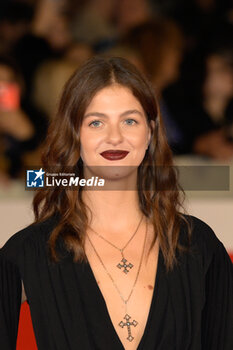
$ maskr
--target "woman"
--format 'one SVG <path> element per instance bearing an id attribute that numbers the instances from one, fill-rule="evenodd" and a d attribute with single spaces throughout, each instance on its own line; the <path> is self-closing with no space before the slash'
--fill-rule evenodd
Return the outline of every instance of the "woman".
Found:
<path id="1" fill-rule="evenodd" d="M 50 188 L 38 191 L 34 199 L 35 223 L 12 236 L 1 250 L 0 295 L 0 338 L 6 350 L 15 348 L 21 297 L 22 281 L 30 308 L 38 349 L 112 349 L 147 349 L 232 349 L 233 295 L 232 265 L 224 247 L 209 226 L 197 218 L 182 214 L 179 210 L 181 203 L 176 175 L 172 165 L 172 156 L 166 140 L 153 89 L 141 74 L 126 59 L 97 57 L 90 60 L 70 78 L 64 88 L 57 115 L 50 127 L 43 159 L 43 169 L 51 173 L 53 168 L 60 172 L 78 173 L 80 179 L 95 176 L 106 179 L 107 190 L 90 188 Z"/>

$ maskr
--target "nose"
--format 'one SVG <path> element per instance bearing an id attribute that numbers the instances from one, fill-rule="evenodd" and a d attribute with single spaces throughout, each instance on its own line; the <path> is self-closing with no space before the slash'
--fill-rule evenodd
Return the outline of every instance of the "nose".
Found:
<path id="1" fill-rule="evenodd" d="M 120 125 L 110 125 L 109 128 L 107 136 L 107 142 L 115 145 L 116 144 L 121 143 L 123 141 L 123 137 L 122 132 L 119 126 Z"/>

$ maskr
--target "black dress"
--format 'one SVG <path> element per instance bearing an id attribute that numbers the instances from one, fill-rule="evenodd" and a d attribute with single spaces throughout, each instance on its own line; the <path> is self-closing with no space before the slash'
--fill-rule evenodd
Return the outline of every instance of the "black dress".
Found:
<path id="1" fill-rule="evenodd" d="M 50 233 L 56 222 L 56 217 L 52 217 L 42 223 L 30 226 L 14 234 L 7 242 L 0 251 L 0 350 L 15 350 L 19 315 L 21 303 L 21 278 L 23 281 L 30 309 L 38 350 L 123 350 L 124 348 L 113 326 L 103 297 L 94 276 L 89 263 L 73 263 L 71 254 L 66 254 L 60 263 L 54 265 L 49 261 L 46 242 Z M 137 350 L 233 350 L 233 270 L 231 261 L 223 245 L 218 239 L 210 227 L 202 221 L 192 216 L 186 217 L 194 223 L 192 242 L 192 253 L 179 254 L 179 264 L 172 272 L 166 273 L 163 256 L 160 250 L 156 278 L 151 305 L 148 318 L 143 336 Z M 186 230 L 184 225 L 180 233 L 180 241 L 185 242 Z M 62 249 L 62 244 L 58 244 L 58 249 Z"/>

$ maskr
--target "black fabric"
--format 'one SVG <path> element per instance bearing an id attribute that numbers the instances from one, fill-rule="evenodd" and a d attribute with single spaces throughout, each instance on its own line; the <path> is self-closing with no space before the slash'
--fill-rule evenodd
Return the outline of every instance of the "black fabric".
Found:
<path id="1" fill-rule="evenodd" d="M 14 234 L 0 250 L 0 341 L 2 350 L 14 350 L 16 342 L 19 314 L 21 303 L 21 278 L 23 281 L 30 308 L 35 335 L 39 350 L 111 350 L 123 350 L 124 348 L 113 326 L 103 297 L 94 276 L 89 263 L 73 263 L 71 254 L 65 251 L 62 244 L 58 245 L 60 250 L 63 254 L 63 258 L 59 263 L 53 264 L 49 259 L 47 241 L 50 233 L 56 222 L 57 218 L 51 218 L 42 223 L 32 225 Z M 137 350 L 233 350 L 233 270 L 231 261 L 223 245 L 209 226 L 199 219 L 192 216 L 186 217 L 194 223 L 191 252 L 177 255 L 179 262 L 172 272 L 166 273 L 163 256 L 160 250 L 156 278 L 152 301 L 145 331 Z M 186 241 L 187 233 L 184 225 L 179 235 L 181 243 Z"/>

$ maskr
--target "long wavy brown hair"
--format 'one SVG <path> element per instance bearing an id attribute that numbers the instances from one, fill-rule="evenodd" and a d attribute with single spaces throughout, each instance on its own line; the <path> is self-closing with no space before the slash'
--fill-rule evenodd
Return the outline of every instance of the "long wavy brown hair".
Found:
<path id="1" fill-rule="evenodd" d="M 177 262 L 176 250 L 183 251 L 187 248 L 179 243 L 179 238 L 182 222 L 188 226 L 187 237 L 191 238 L 191 226 L 186 217 L 179 211 L 181 207 L 185 213 L 183 206 L 184 193 L 178 182 L 176 169 L 173 165 L 172 153 L 168 145 L 158 105 L 153 88 L 144 76 L 134 66 L 125 59 L 118 57 L 109 58 L 97 56 L 87 61 L 79 70 L 73 74 L 64 87 L 57 113 L 50 125 L 44 147 L 44 151 L 42 155 L 42 166 L 45 171 L 50 171 L 54 165 L 57 172 L 63 172 L 67 167 L 78 174 L 83 175 L 83 164 L 80 154 L 80 130 L 85 111 L 94 96 L 99 90 L 116 83 L 129 88 L 141 104 L 145 112 L 148 125 L 151 129 L 151 140 L 142 162 L 138 168 L 137 187 L 141 211 L 154 226 L 154 237 L 150 249 L 152 249 L 157 237 L 158 237 L 167 270 L 172 269 Z M 87 261 L 84 249 L 85 235 L 88 225 L 87 207 L 82 199 L 82 186 L 75 189 L 61 188 L 39 190 L 35 195 L 33 202 L 35 218 L 34 223 L 41 222 L 54 215 L 60 217 L 49 237 L 48 243 L 50 255 L 53 262 L 57 262 L 61 259 L 56 248 L 57 240 L 61 238 L 67 250 L 73 253 L 73 261 Z M 147 190 L 151 183 L 156 183 L 156 188 L 152 190 Z M 150 120 L 154 120 L 155 128 L 151 126 Z"/>

